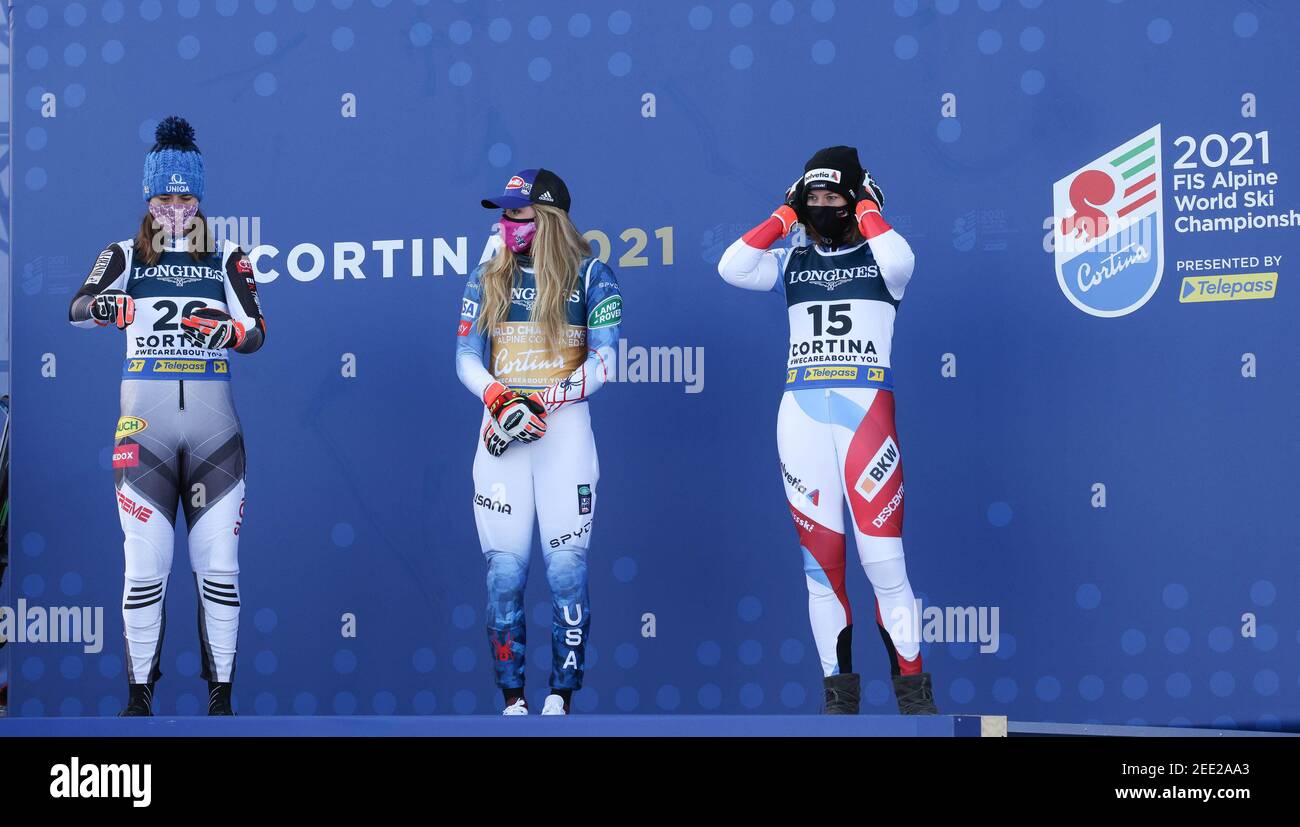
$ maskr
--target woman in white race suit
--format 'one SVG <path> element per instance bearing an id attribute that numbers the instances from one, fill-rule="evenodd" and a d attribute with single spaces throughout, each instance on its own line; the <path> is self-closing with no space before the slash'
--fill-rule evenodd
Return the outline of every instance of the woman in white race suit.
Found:
<path id="1" fill-rule="evenodd" d="M 474 514 L 487 567 L 487 629 L 496 682 L 504 695 L 504 715 L 527 715 L 524 682 L 526 635 L 523 596 L 528 571 L 534 515 L 539 525 L 546 573 L 553 597 L 552 668 L 542 715 L 569 714 L 572 693 L 582 686 L 591 615 L 587 591 L 587 555 L 595 512 L 599 467 L 586 399 L 614 377 L 622 300 L 613 271 L 596 257 L 569 217 L 570 196 L 562 179 L 547 169 L 527 169 L 511 177 L 501 195 L 482 201 L 485 208 L 501 209 L 502 247 L 471 274 L 466 287 L 458 331 L 456 365 L 459 378 L 484 404 L 480 443 L 474 460 Z"/>
<path id="2" fill-rule="evenodd" d="M 113 461 L 119 517 L 125 538 L 124 626 L 128 652 L 129 701 L 122 715 L 151 716 L 165 629 L 165 605 L 178 514 L 183 510 L 198 602 L 203 677 L 209 683 L 208 715 L 230 715 L 240 604 L 238 546 L 245 505 L 245 456 L 242 426 L 233 404 L 229 351 L 250 355 L 262 346 L 267 332 L 248 255 L 231 242 L 210 250 L 200 203 L 204 193 L 204 165 L 191 126 L 181 118 L 168 117 L 157 126 L 155 144 L 145 159 L 143 192 L 148 208 L 136 237 L 106 246 L 70 305 L 70 321 L 80 328 L 113 328 L 125 331 L 126 349 Z"/>
<path id="3" fill-rule="evenodd" d="M 790 342 L 785 387 L 778 415 L 778 446 L 787 501 L 802 548 L 813 634 L 823 668 L 826 713 L 857 714 L 861 680 L 852 670 L 852 612 L 845 586 L 846 547 L 843 506 L 847 498 L 859 557 L 876 593 L 876 621 L 889 656 L 894 690 L 902 714 L 936 714 L 930 676 L 923 670 L 918 640 L 912 639 L 914 596 L 907 575 L 902 544 L 903 476 L 896 426 L 890 354 L 895 313 L 912 273 L 914 260 L 909 244 L 882 218 L 883 193 L 861 166 L 855 148 L 840 146 L 820 150 L 806 165 L 804 174 L 787 193 L 787 203 L 729 247 L 719 262 L 719 274 L 733 286 L 782 294 L 788 307 Z M 793 249 L 771 247 L 801 221 L 813 243 Z"/>

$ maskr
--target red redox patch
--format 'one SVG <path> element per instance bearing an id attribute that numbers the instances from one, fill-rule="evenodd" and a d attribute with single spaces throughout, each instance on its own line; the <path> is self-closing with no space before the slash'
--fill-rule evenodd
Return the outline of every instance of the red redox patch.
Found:
<path id="1" fill-rule="evenodd" d="M 112 456 L 112 467 L 116 468 L 137 467 L 139 464 L 139 448 L 138 444 L 132 443 L 124 443 L 115 447 Z"/>

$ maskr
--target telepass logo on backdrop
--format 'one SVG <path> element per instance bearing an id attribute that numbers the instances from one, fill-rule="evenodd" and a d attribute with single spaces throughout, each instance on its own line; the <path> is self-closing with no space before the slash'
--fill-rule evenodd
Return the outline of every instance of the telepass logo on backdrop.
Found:
<path id="1" fill-rule="evenodd" d="M 1124 316 L 1143 306 L 1157 290 L 1163 270 L 1163 210 L 1160 124 L 1156 125 L 1054 183 L 1054 205 L 1055 265 L 1058 282 L 1067 299 L 1079 309 L 1096 317 Z"/>

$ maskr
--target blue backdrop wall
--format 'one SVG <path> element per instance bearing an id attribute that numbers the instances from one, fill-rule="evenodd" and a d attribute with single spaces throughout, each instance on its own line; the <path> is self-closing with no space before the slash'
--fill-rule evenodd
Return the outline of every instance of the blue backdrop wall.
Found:
<path id="1" fill-rule="evenodd" d="M 998 609 L 996 652 L 966 641 L 924 647 L 945 711 L 1005 713 L 1017 719 L 1300 728 L 1300 530 L 1293 518 L 1299 408 L 1294 274 L 1300 141 L 1288 51 L 1300 37 L 1300 12 L 1285 3 L 1031 0 L 421 2 L 417 0 L 112 0 L 102 3 L 15 3 L 12 41 L 13 603 L 106 607 L 104 648 L 30 643 L 13 646 L 11 710 L 22 715 L 111 715 L 121 704 L 121 543 L 109 469 L 122 336 L 68 326 L 65 308 L 101 249 L 139 225 L 141 161 L 161 117 L 183 113 L 196 127 L 208 169 L 207 214 L 258 219 L 257 269 L 270 332 L 267 347 L 233 366 L 249 456 L 248 505 L 240 549 L 244 603 L 236 703 L 246 714 L 486 713 L 498 708 L 483 631 L 484 571 L 473 524 L 470 469 L 481 405 L 456 382 L 452 356 L 460 293 L 494 226 L 478 202 L 520 167 L 547 165 L 567 178 L 579 228 L 601 232 L 625 294 L 625 348 L 677 348 L 697 374 L 608 386 L 591 403 L 603 473 L 592 560 L 593 639 L 581 712 L 815 712 L 821 691 L 796 537 L 783 499 L 774 435 L 787 325 L 779 299 L 730 289 L 714 270 L 725 244 L 765 217 L 817 147 L 850 142 L 888 193 L 886 214 L 916 250 L 917 268 L 897 323 L 894 363 L 908 494 L 905 537 L 911 579 L 928 606 Z M 175 579 L 159 704 L 169 713 L 200 710 L 194 597 Z M 1131 208 L 1146 214 L 1146 259 L 1064 251 L 1061 221 Z M 873 631 L 856 644 L 868 710 L 891 710 L 886 662 Z M 1112 165 L 1137 148 L 1113 201 L 1070 189 L 1078 172 Z M 529 584 L 533 686 L 544 681 L 545 580 Z M 849 579 L 860 616 L 870 617 L 870 588 L 859 569 Z"/>

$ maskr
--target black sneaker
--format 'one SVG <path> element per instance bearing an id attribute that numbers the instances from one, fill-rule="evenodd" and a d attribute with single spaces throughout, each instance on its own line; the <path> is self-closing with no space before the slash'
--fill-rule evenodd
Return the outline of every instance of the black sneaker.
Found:
<path id="1" fill-rule="evenodd" d="M 893 675 L 893 686 L 900 713 L 904 715 L 935 715 L 939 714 L 934 701 L 930 674 L 922 672 L 914 675 Z"/>
<path id="2" fill-rule="evenodd" d="M 152 683 L 139 684 L 131 683 L 129 687 L 129 697 L 127 706 L 117 715 L 121 717 L 152 717 L 152 700 L 154 687 Z"/>
<path id="3" fill-rule="evenodd" d="M 855 715 L 859 714 L 860 696 L 860 679 L 858 674 L 851 673 L 830 676 L 824 678 L 825 703 L 823 714 L 840 714 Z"/>
<path id="4" fill-rule="evenodd" d="M 234 716 L 231 702 L 232 684 L 228 682 L 213 682 L 209 681 L 209 705 L 208 716 Z"/>

